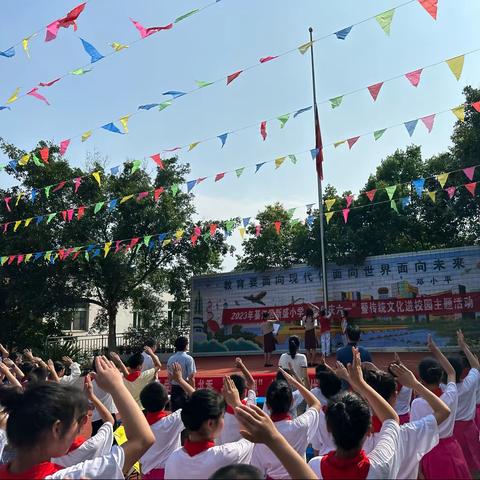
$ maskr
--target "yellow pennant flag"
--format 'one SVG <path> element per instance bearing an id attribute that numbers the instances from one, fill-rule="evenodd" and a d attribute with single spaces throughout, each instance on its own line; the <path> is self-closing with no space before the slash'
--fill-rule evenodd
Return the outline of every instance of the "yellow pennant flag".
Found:
<path id="1" fill-rule="evenodd" d="M 176 231 L 175 236 L 178 241 L 181 237 L 182 239 L 183 233 L 184 235 L 184 230 L 182 229 L 180 229 Z"/>
<path id="2" fill-rule="evenodd" d="M 276 159 L 275 160 L 275 168 L 277 169 L 282 165 L 285 160 L 286 157 L 280 157 Z"/>
<path id="3" fill-rule="evenodd" d="M 442 188 L 443 188 L 446 183 L 447 179 L 448 179 L 449 173 L 444 173 L 442 174 L 436 176 L 436 177 Z"/>
<path id="4" fill-rule="evenodd" d="M 436 192 L 434 191 L 429 191 L 428 194 L 431 200 L 435 203 Z"/>
<path id="5" fill-rule="evenodd" d="M 92 135 L 92 131 L 88 131 L 84 133 L 83 133 L 81 137 L 81 141 L 84 142 Z"/>
<path id="6" fill-rule="evenodd" d="M 191 151 L 192 150 L 202 142 L 195 142 L 191 144 L 190 144 L 188 148 L 188 151 Z"/>
<path id="7" fill-rule="evenodd" d="M 336 199 L 329 199 L 325 200 L 325 203 L 328 211 L 331 210 L 332 207 L 336 201 Z"/>
<path id="8" fill-rule="evenodd" d="M 94 172 L 93 171 L 92 175 L 95 179 L 100 187 L 101 185 L 101 179 L 100 172 L 98 171 Z"/>
<path id="9" fill-rule="evenodd" d="M 328 212 L 324 214 L 326 219 L 328 225 L 330 221 L 334 213 L 335 212 Z"/>
<path id="10" fill-rule="evenodd" d="M 17 195 L 17 199 L 15 205 L 16 206 L 18 206 L 20 200 L 23 196 L 24 194 L 25 193 L 21 192 Z"/>
<path id="11" fill-rule="evenodd" d="M 30 253 L 26 255 L 25 258 L 25 263 L 28 263 L 32 256 L 32 254 Z"/>
<path id="12" fill-rule="evenodd" d="M 25 222 L 24 226 L 27 227 L 28 227 L 31 222 L 33 219 L 33 217 L 26 219 Z"/>
<path id="13" fill-rule="evenodd" d="M 6 256 L 2 256 L 4 257 L 0 257 L 1 261 L 1 266 L 3 266 L 6 262 L 8 259 L 8 257 Z"/>
<path id="14" fill-rule="evenodd" d="M 23 166 L 25 165 L 29 162 L 30 158 L 30 154 L 26 154 L 22 156 L 18 162 L 20 166 L 21 165 Z"/>
<path id="15" fill-rule="evenodd" d="M 122 44 L 118 42 L 114 42 L 109 45 L 116 51 L 114 52 L 118 52 L 124 49 L 129 48 L 129 45 Z"/>
<path id="16" fill-rule="evenodd" d="M 6 102 L 6 104 L 10 104 L 14 102 L 18 99 L 18 95 L 20 91 L 20 87 L 17 87 L 13 93 Z"/>
<path id="17" fill-rule="evenodd" d="M 23 221 L 19 220 L 15 222 L 14 227 L 14 232 L 16 232 L 19 226 L 20 226 L 22 222 Z"/>
<path id="18" fill-rule="evenodd" d="M 128 133 L 128 122 L 130 117 L 130 113 L 129 115 L 126 115 L 120 118 L 120 121 L 122 125 L 123 129 L 125 133 Z"/>
<path id="19" fill-rule="evenodd" d="M 334 143 L 334 147 L 336 148 L 341 145 L 345 143 L 346 142 L 344 139 L 343 141 L 339 141 Z"/>
<path id="20" fill-rule="evenodd" d="M 167 239 L 163 241 L 162 246 L 163 247 L 164 247 L 171 243 L 171 239 Z"/>
<path id="21" fill-rule="evenodd" d="M 243 239 L 246 232 L 246 229 L 242 227 L 240 227 L 239 230 L 240 235 L 242 239 Z"/>
<path id="22" fill-rule="evenodd" d="M 104 259 L 107 256 L 111 248 L 112 242 L 106 242 L 104 246 Z"/>
<path id="23" fill-rule="evenodd" d="M 118 445 L 120 446 L 128 441 L 125 431 L 124 426 L 122 425 L 114 431 L 114 437 Z M 140 466 L 139 462 L 136 462 L 133 466 L 134 469 L 139 473 L 140 473 Z"/>
<path id="24" fill-rule="evenodd" d="M 311 47 L 312 46 L 312 42 L 309 42 L 304 44 L 299 47 L 298 48 L 298 49 L 302 55 L 306 53 Z"/>
<path id="25" fill-rule="evenodd" d="M 451 110 L 454 115 L 462 122 L 466 121 L 465 120 L 465 106 L 463 105 L 461 105 Z"/>
<path id="26" fill-rule="evenodd" d="M 120 200 L 120 204 L 124 203 L 129 200 L 133 198 L 135 196 L 133 195 L 126 195 L 128 196 L 125 196 Z"/>
<path id="27" fill-rule="evenodd" d="M 29 40 L 36 36 L 36 33 L 33 34 L 27 37 L 22 40 L 22 46 L 28 58 L 30 58 L 29 47 Z"/>
<path id="28" fill-rule="evenodd" d="M 445 61 L 456 78 L 458 82 L 462 74 L 464 63 L 464 55 L 462 55 L 450 59 Z"/>

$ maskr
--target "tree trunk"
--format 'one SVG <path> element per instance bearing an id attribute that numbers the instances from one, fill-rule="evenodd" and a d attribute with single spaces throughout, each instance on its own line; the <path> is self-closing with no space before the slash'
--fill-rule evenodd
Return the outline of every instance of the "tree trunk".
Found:
<path id="1" fill-rule="evenodd" d="M 110 352 L 116 351 L 116 317 L 118 310 L 117 305 L 112 305 L 107 309 L 108 317 L 108 348 Z"/>

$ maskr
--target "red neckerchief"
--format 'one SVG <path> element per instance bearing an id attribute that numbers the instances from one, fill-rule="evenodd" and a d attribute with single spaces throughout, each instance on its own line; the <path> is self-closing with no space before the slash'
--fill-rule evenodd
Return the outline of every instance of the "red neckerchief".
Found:
<path id="1" fill-rule="evenodd" d="M 3 480 L 13 479 L 18 480 L 26 479 L 35 480 L 42 480 L 46 477 L 56 472 L 65 468 L 59 465 L 49 462 L 42 462 L 21 473 L 11 473 L 9 470 L 11 463 L 0 466 L 0 479 Z"/>
<path id="2" fill-rule="evenodd" d="M 437 397 L 442 397 L 440 396 L 444 394 L 442 393 L 444 393 L 440 387 L 436 387 L 435 389 L 431 390 Z"/>
<path id="3" fill-rule="evenodd" d="M 186 439 L 183 447 L 190 457 L 195 456 L 215 446 L 215 442 L 208 440 L 193 442 L 188 439 Z"/>
<path id="4" fill-rule="evenodd" d="M 87 439 L 84 437 L 80 435 L 76 437 L 75 437 L 67 453 L 69 453 L 75 450 L 81 446 Z"/>
<path id="5" fill-rule="evenodd" d="M 370 461 L 365 452 L 362 450 L 354 457 L 349 459 L 336 457 L 336 452 L 332 451 L 322 457 L 320 464 L 322 478 L 326 480 L 363 480 L 367 478 L 370 466 Z"/>
<path id="6" fill-rule="evenodd" d="M 271 414 L 271 419 L 273 422 L 277 422 L 285 420 L 292 420 L 292 418 L 289 414 L 288 412 L 286 413 L 276 413 Z"/>
<path id="7" fill-rule="evenodd" d="M 377 416 L 373 415 L 372 417 L 371 424 L 372 422 L 371 432 L 373 433 L 377 433 L 381 431 L 382 425 L 382 421 L 381 423 Z"/>
<path id="8" fill-rule="evenodd" d="M 152 425 L 162 419 L 168 416 L 170 414 L 162 410 L 161 411 L 153 412 L 145 412 L 145 416 L 147 421 L 149 425 Z"/>
<path id="9" fill-rule="evenodd" d="M 126 380 L 130 382 L 134 382 L 137 378 L 138 379 L 142 372 L 137 370 L 130 373 L 126 376 L 125 377 Z"/>
<path id="10" fill-rule="evenodd" d="M 227 404 L 226 409 L 226 413 L 232 414 L 233 415 L 235 414 L 234 410 L 231 406 Z M 246 405 L 247 404 L 247 400 L 243 399 L 244 400 L 241 400 L 242 405 Z"/>

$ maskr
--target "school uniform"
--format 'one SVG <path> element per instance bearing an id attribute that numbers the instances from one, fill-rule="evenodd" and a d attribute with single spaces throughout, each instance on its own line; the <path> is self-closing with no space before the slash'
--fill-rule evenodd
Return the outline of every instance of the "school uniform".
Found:
<path id="1" fill-rule="evenodd" d="M 322 407 L 322 409 L 319 413 L 318 426 L 317 430 L 314 434 L 311 441 L 313 449 L 318 452 L 318 455 L 321 456 L 325 455 L 331 451 L 336 450 L 336 446 L 332 435 L 327 429 L 325 411 L 326 407 Z"/>
<path id="2" fill-rule="evenodd" d="M 70 365 L 70 375 L 65 375 L 59 379 L 60 383 L 66 385 L 71 385 L 75 383 L 80 377 L 81 373 L 80 365 L 78 363 L 74 362 Z"/>
<path id="3" fill-rule="evenodd" d="M 286 369 L 290 369 L 290 364 L 297 377 L 303 379 L 307 372 L 307 359 L 305 355 L 300 353 L 296 353 L 294 358 L 288 353 L 283 353 L 280 357 L 278 365 L 281 368 Z"/>
<path id="4" fill-rule="evenodd" d="M 170 414 L 164 411 L 146 414 L 146 418 L 155 437 L 155 442 L 140 459 L 143 479 L 157 479 L 164 478 L 165 464 L 170 455 L 176 450 L 181 447 L 181 432 L 185 429 L 181 417 L 181 410 L 178 410 Z"/>
<path id="5" fill-rule="evenodd" d="M 395 478 L 400 468 L 399 462 L 400 458 L 398 452 L 399 447 L 400 429 L 398 423 L 392 420 L 388 420 L 383 423 L 381 430 L 381 437 L 375 449 L 367 455 L 362 449 L 356 457 L 348 459 L 337 458 L 334 451 L 322 456 L 318 456 L 309 461 L 309 465 L 315 473 L 319 479 L 356 479 L 360 480 L 373 479 Z"/>
<path id="6" fill-rule="evenodd" d="M 396 403 L 394 408 L 399 417 L 400 425 L 410 422 L 410 406 L 413 392 L 412 389 L 404 386 L 398 386 L 400 387 L 397 392 L 397 398 Z"/>
<path id="7" fill-rule="evenodd" d="M 319 411 L 315 408 L 308 408 L 306 412 L 293 420 L 289 415 L 272 415 L 272 419 L 275 423 L 276 428 L 287 441 L 301 456 L 305 457 L 306 449 L 308 445 L 311 441 L 318 428 Z M 259 468 L 266 477 L 272 479 L 289 479 L 290 477 L 288 473 L 280 461 L 266 445 L 260 444 L 256 444 L 253 450 L 251 464 Z"/>
<path id="8" fill-rule="evenodd" d="M 439 425 L 439 444 L 423 457 L 421 461 L 421 468 L 425 479 L 429 480 L 451 478 L 471 478 L 465 457 L 459 443 L 453 436 L 455 420 L 458 404 L 458 396 L 457 385 L 450 381 L 443 392 L 438 388 L 435 392 L 450 409 L 451 413 L 447 419 Z M 418 397 L 412 401 L 410 415 L 412 423 L 429 415 L 433 414 L 433 410 L 425 399 Z"/>
<path id="9" fill-rule="evenodd" d="M 116 415 L 118 411 L 111 395 L 100 388 L 94 379 L 92 382 L 93 393 L 98 399 L 108 410 L 116 421 Z M 97 409 L 94 408 L 91 419 L 92 423 L 92 435 L 95 435 L 103 424 L 103 421 Z"/>
<path id="10" fill-rule="evenodd" d="M 174 451 L 167 460 L 165 467 L 165 479 L 204 479 L 208 478 L 220 468 L 228 465 L 242 463 L 250 463 L 254 444 L 245 439 L 239 441 L 216 446 L 213 442 L 194 442 L 186 441 L 184 446 Z"/>
<path id="11" fill-rule="evenodd" d="M 304 398 L 298 390 L 294 390 L 293 392 L 292 390 L 292 405 L 288 413 L 291 417 L 295 419 L 297 417 L 297 413 L 298 409 L 303 402 L 304 402 Z M 266 401 L 263 405 L 263 411 L 269 414 L 271 413 Z"/>
<path id="12" fill-rule="evenodd" d="M 328 400 L 323 394 L 320 388 L 319 387 L 315 387 L 311 389 L 311 393 L 319 400 L 322 406 L 322 407 L 328 405 Z"/>
<path id="13" fill-rule="evenodd" d="M 224 427 L 220 435 L 216 440 L 216 445 L 222 445 L 228 443 L 235 442 L 243 438 L 240 433 L 240 427 L 239 423 L 231 406 L 227 405 L 224 418 Z M 256 393 L 252 390 L 248 390 L 247 397 L 242 400 L 242 404 L 247 405 L 256 405 Z"/>
<path id="14" fill-rule="evenodd" d="M 303 317 L 301 323 L 305 326 L 305 331 L 304 342 L 306 350 L 314 350 L 317 348 L 318 344 L 316 336 L 316 332 L 315 328 L 317 323 L 316 321 L 317 317 L 317 314 L 314 314 L 313 318 L 311 317 Z"/>
<path id="15" fill-rule="evenodd" d="M 124 383 L 127 389 L 135 400 L 140 408 L 142 409 L 142 405 L 140 399 L 140 394 L 144 387 L 150 383 L 155 380 L 157 371 L 153 368 L 143 372 L 137 371 L 130 373 L 128 376 L 124 377 Z"/>

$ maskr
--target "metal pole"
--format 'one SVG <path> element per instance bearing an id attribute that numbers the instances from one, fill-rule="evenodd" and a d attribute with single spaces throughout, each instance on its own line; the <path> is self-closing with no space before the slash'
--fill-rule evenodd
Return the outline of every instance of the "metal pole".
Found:
<path id="1" fill-rule="evenodd" d="M 321 260 L 322 264 L 322 279 L 323 301 L 324 308 L 328 313 L 328 292 L 324 240 L 324 214 L 323 203 L 322 180 L 318 172 L 317 171 L 318 193 L 319 213 L 320 235 Z M 314 55 L 313 32 L 313 27 L 309 27 L 309 32 L 311 47 L 310 46 L 312 82 L 313 94 L 313 101 L 315 120 L 315 131 L 317 136 L 316 124 L 318 117 L 316 90 Z M 321 134 L 319 129 L 318 133 L 320 136 L 320 144 L 321 142 Z"/>

